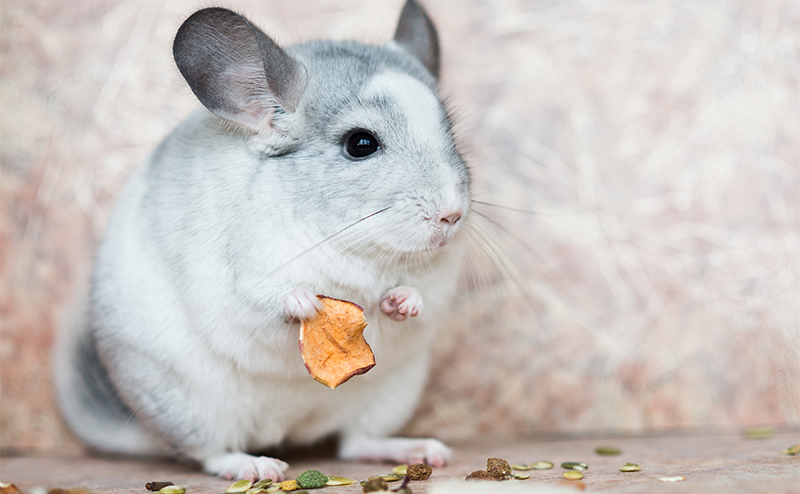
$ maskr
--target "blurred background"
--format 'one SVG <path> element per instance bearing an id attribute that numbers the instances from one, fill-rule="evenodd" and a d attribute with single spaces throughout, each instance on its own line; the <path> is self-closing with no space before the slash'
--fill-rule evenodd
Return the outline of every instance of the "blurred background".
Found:
<path id="1" fill-rule="evenodd" d="M 407 433 L 460 441 L 488 434 L 494 437 L 737 431 L 757 424 L 789 429 L 800 427 L 800 3 L 792 0 L 422 0 L 438 28 L 443 52 L 442 90 L 457 117 L 459 140 L 474 172 L 475 213 L 469 234 L 470 254 L 453 322 L 442 334 L 428 391 Z M 0 270 L 0 447 L 4 453 L 76 452 L 80 448 L 61 423 L 51 394 L 50 351 L 55 332 L 87 278 L 95 245 L 102 235 L 114 199 L 132 168 L 197 104 L 171 60 L 171 40 L 180 23 L 208 0 L 1 0 L 0 5 Z M 326 37 L 380 43 L 391 38 L 403 0 L 225 0 L 221 5 L 241 11 L 282 44 Z"/>

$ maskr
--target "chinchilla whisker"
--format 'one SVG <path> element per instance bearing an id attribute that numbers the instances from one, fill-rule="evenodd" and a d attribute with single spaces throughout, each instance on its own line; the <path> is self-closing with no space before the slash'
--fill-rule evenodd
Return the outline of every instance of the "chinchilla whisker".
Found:
<path id="1" fill-rule="evenodd" d="M 517 208 L 510 207 L 498 204 L 491 203 L 472 199 L 471 202 L 478 205 L 499 208 L 510 211 L 527 214 L 534 215 L 545 215 L 566 214 L 570 214 L 570 211 L 547 212 L 526 210 Z M 474 212 L 478 212 L 474 208 L 473 209 Z"/>
<path id="2" fill-rule="evenodd" d="M 269 277 L 273 275 L 302 257 L 340 235 L 360 223 L 368 219 L 386 211 L 393 206 L 388 206 L 384 208 L 368 215 L 333 233 L 299 253 L 270 272 L 265 277 Z"/>

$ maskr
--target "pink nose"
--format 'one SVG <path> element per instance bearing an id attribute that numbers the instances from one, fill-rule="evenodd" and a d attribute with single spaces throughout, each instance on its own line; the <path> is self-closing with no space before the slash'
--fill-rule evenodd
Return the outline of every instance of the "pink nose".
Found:
<path id="1" fill-rule="evenodd" d="M 442 216 L 440 217 L 440 221 L 444 227 L 452 227 L 460 220 L 462 215 L 460 211 L 456 211 Z"/>

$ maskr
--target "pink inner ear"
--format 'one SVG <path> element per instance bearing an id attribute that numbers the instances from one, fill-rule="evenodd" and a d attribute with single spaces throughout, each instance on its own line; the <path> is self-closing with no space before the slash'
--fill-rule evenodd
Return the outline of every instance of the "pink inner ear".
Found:
<path id="1" fill-rule="evenodd" d="M 263 128 L 271 124 L 271 116 L 274 111 L 274 104 L 268 89 L 263 67 L 259 64 L 231 66 L 222 74 L 221 79 L 226 87 L 228 99 L 233 103 L 239 111 L 235 112 L 225 112 L 225 117 L 253 128 Z"/>

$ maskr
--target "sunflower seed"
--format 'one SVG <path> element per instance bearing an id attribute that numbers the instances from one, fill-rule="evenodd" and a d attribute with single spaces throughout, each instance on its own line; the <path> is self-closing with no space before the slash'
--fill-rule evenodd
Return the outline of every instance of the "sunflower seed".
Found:
<path id="1" fill-rule="evenodd" d="M 580 471 L 574 470 L 570 470 L 562 474 L 565 479 L 572 480 L 578 480 L 582 479 L 585 475 Z"/>

